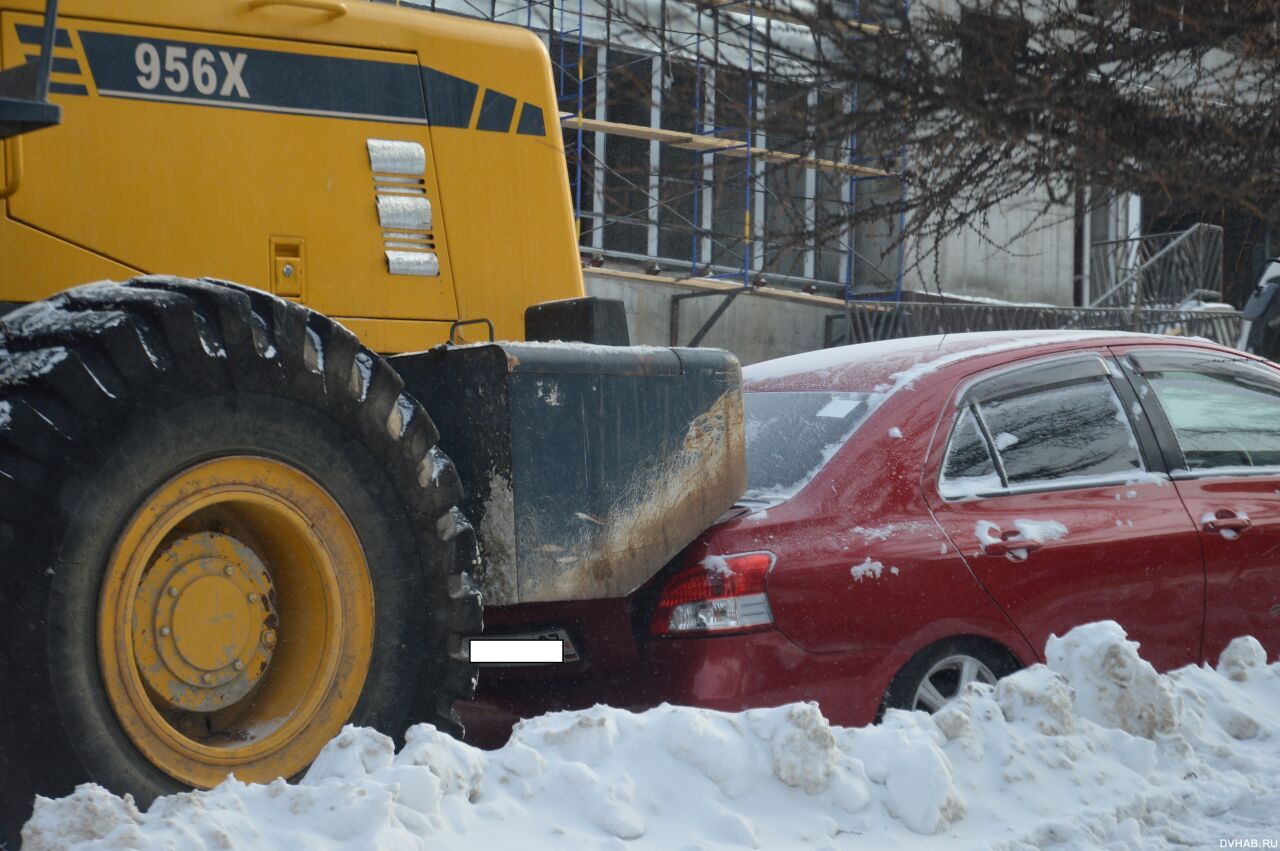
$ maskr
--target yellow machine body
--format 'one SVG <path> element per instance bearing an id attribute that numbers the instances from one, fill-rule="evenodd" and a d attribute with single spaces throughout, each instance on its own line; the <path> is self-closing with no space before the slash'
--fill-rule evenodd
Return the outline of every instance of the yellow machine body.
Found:
<path id="1" fill-rule="evenodd" d="M 147 273 L 218 277 L 264 289 L 340 320 L 377 351 L 415 351 L 446 340 L 455 321 L 488 319 L 499 339 L 523 339 L 523 309 L 538 302 L 582 296 L 582 276 L 549 57 L 541 41 L 520 28 L 354 0 L 188 0 L 183 3 L 66 1 L 60 6 L 50 97 L 64 110 L 61 125 L 5 141 L 0 186 L 0 302 L 31 302 L 80 283 Z M 0 64 L 8 69 L 38 55 L 42 0 L 0 0 Z M 489 337 L 480 324 L 459 329 L 470 342 Z"/>

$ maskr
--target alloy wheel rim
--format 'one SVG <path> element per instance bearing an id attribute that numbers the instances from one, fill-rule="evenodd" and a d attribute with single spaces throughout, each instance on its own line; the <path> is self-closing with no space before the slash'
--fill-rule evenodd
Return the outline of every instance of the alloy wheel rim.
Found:
<path id="1" fill-rule="evenodd" d="M 964 687 L 973 682 L 980 682 L 993 685 L 997 678 L 986 664 L 974 657 L 963 654 L 956 654 L 945 658 L 934 664 L 924 676 L 913 697 L 912 709 L 933 713 L 960 694 Z"/>

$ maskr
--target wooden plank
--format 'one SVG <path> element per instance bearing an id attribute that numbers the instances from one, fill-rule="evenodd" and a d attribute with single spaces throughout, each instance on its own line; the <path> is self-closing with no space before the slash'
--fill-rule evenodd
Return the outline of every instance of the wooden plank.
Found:
<path id="1" fill-rule="evenodd" d="M 608 134 L 657 141 L 678 146 L 689 144 L 694 138 L 692 134 L 641 125 L 636 125 L 589 118 L 579 119 L 577 115 L 572 113 L 561 113 L 561 121 L 563 128 L 575 130 L 579 128 L 586 132 L 600 132 Z"/>
<path id="2" fill-rule="evenodd" d="M 712 136 L 692 134 L 660 128 L 579 117 L 565 112 L 561 117 L 562 127 L 572 130 L 581 129 L 585 132 L 595 132 L 656 141 L 682 149 L 744 158 L 749 154 L 766 162 L 795 165 L 800 167 L 855 176 L 888 178 L 898 176 L 890 172 L 870 167 L 747 145 L 738 141 Z"/>
<path id="3" fill-rule="evenodd" d="M 854 30 L 870 35 L 875 35 L 888 30 L 881 25 L 872 23 L 849 19 L 843 21 L 843 24 Z"/>

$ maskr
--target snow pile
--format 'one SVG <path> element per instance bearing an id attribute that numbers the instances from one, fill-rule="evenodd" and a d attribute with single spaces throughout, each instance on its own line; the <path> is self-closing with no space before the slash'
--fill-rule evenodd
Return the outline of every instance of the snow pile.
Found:
<path id="1" fill-rule="evenodd" d="M 1084 626 L 1049 642 L 1047 662 L 1002 680 L 994 687 L 975 683 L 934 716 L 894 711 L 878 726 L 856 729 L 831 727 L 812 703 L 731 714 L 666 706 L 640 714 L 604 707 L 548 715 L 521 723 L 503 750 L 481 752 L 422 725 L 412 728 L 399 754 L 387 737 L 368 729 L 348 728 L 329 744 L 300 784 L 247 785 L 231 779 L 210 792 L 175 795 L 157 801 L 147 813 L 91 784 L 58 801 L 40 799 L 25 832 L 26 848 L 225 848 L 390 849 L 731 848 L 998 847 L 1131 848 L 1174 845 L 1219 847 L 1219 840 L 1275 840 L 1280 829 L 1280 664 L 1267 665 L 1262 645 L 1249 637 L 1235 640 L 1214 669 L 1187 667 L 1165 677 L 1154 672 L 1115 622 Z"/>

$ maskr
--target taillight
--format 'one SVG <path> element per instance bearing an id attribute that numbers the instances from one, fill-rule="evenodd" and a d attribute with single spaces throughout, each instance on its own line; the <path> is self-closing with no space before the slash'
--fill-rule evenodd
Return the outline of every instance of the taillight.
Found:
<path id="1" fill-rule="evenodd" d="M 700 563 L 680 570 L 671 577 L 662 589 L 651 626 L 650 634 L 666 636 L 737 633 L 768 628 L 773 620 L 765 590 L 765 578 L 776 559 L 773 553 L 763 551 L 724 556 L 708 556 Z"/>

